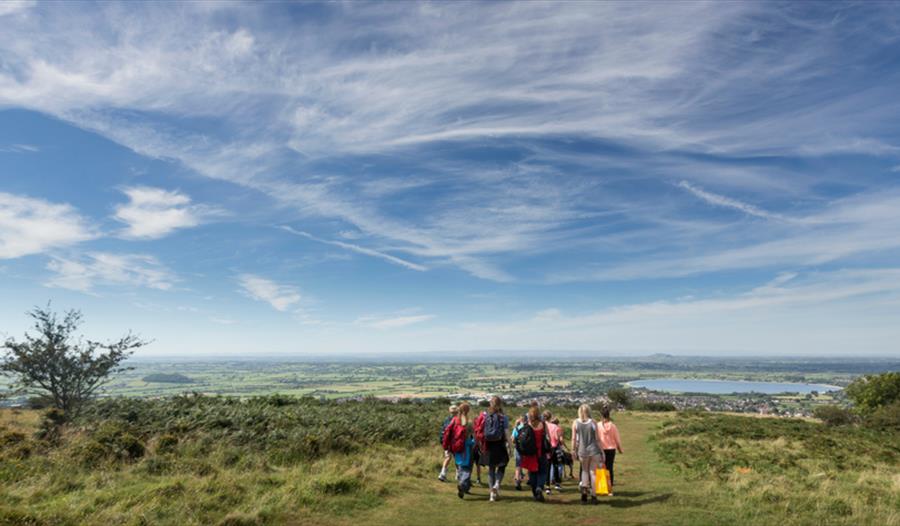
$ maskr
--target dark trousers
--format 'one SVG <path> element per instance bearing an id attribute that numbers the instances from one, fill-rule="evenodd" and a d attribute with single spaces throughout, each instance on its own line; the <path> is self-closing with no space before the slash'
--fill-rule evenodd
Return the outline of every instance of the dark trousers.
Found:
<path id="1" fill-rule="evenodd" d="M 533 494 L 542 491 L 546 482 L 548 471 L 548 460 L 542 455 L 538 457 L 538 471 L 533 472 L 529 471 L 529 476 L 528 483 L 532 490 Z"/>
<path id="2" fill-rule="evenodd" d="M 604 449 L 605 461 L 605 465 L 610 474 L 610 484 L 614 486 L 614 472 L 613 467 L 616 454 L 616 449 Z"/>

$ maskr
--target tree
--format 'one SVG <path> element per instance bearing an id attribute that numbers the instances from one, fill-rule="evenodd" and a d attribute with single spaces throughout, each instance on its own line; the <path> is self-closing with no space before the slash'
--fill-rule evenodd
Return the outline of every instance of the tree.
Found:
<path id="1" fill-rule="evenodd" d="M 632 402 L 632 396 L 630 390 L 623 388 L 614 388 L 608 390 L 607 395 L 611 402 L 626 409 L 630 407 Z"/>
<path id="2" fill-rule="evenodd" d="M 844 390 L 846 394 L 862 413 L 870 413 L 881 407 L 900 401 L 900 372 L 890 372 L 876 375 L 866 375 L 855 380 Z"/>
<path id="3" fill-rule="evenodd" d="M 64 412 L 67 418 L 76 415 L 83 404 L 93 396 L 109 379 L 111 375 L 130 369 L 121 365 L 136 349 L 149 343 L 130 333 L 116 341 L 104 343 L 74 337 L 75 332 L 82 322 L 81 312 L 74 310 L 67 311 L 61 321 L 48 305 L 47 309 L 35 308 L 27 314 L 34 319 L 35 335 L 26 333 L 24 341 L 18 342 L 10 338 L 1 346 L 6 351 L 0 362 L 0 373 L 13 377 L 13 388 L 20 392 L 46 395 L 52 400 L 53 406 Z"/>

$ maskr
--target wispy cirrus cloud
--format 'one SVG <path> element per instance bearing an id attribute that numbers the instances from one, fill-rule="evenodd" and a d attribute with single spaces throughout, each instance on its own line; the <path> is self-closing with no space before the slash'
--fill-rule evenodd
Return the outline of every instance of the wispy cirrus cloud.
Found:
<path id="1" fill-rule="evenodd" d="M 63 288 L 88 293 L 93 292 L 97 287 L 118 286 L 139 287 L 162 290 L 170 290 L 178 280 L 175 274 L 152 256 L 139 254 L 118 254 L 103 252 L 91 252 L 79 257 L 53 256 L 46 267 L 55 274 L 44 284 L 49 287 Z"/>
<path id="2" fill-rule="evenodd" d="M 9 259 L 46 252 L 50 249 L 69 246 L 92 239 L 99 235 L 93 226 L 70 205 L 53 203 L 40 199 L 0 192 L 0 259 Z"/>
<path id="3" fill-rule="evenodd" d="M 301 295 L 295 287 L 288 285 L 279 284 L 273 281 L 254 274 L 243 274 L 238 277 L 238 282 L 243 293 L 255 300 L 268 303 L 275 309 L 282 312 L 286 311 L 301 300 Z"/>
<path id="4" fill-rule="evenodd" d="M 280 226 L 281 229 L 295 235 L 309 239 L 317 242 L 339 247 L 357 253 L 385 260 L 391 263 L 410 269 L 422 272 L 428 270 L 425 266 L 415 263 L 372 249 L 341 241 L 321 239 L 306 232 L 296 230 L 288 226 Z"/>
<path id="5" fill-rule="evenodd" d="M 418 315 L 408 315 L 389 317 L 374 317 L 368 316 L 357 319 L 355 323 L 363 326 L 381 330 L 401 328 L 416 324 L 422 323 L 433 319 L 436 316 L 427 314 L 420 314 Z"/>
<path id="6" fill-rule="evenodd" d="M 847 154 L 892 158 L 898 155 L 895 125 L 900 114 L 890 82 L 897 74 L 858 66 L 892 46 L 898 12 L 880 5 L 859 6 L 849 17 L 843 7 L 821 3 L 799 15 L 791 4 L 666 3 L 649 10 L 636 3 L 576 3 L 563 6 L 534 2 L 478 4 L 462 10 L 453 5 L 336 4 L 323 7 L 337 15 L 320 18 L 299 6 L 299 26 L 270 28 L 263 17 L 242 17 L 242 27 L 229 26 L 200 6 L 138 5 L 137 14 L 103 5 L 96 16 L 62 8 L 33 8 L 0 48 L 11 66 L 0 74 L 0 104 L 42 111 L 101 134 L 144 155 L 178 161 L 200 174 L 253 188 L 299 214 L 335 220 L 337 232 L 352 227 L 367 240 L 353 245 L 420 266 L 452 266 L 486 280 L 513 281 L 522 278 L 518 262 L 549 253 L 566 263 L 591 246 L 578 274 L 589 275 L 591 260 L 618 262 L 646 271 L 631 276 L 686 275 L 677 268 L 715 269 L 689 262 L 697 238 L 717 244 L 709 261 L 729 261 L 728 253 L 766 246 L 784 261 L 818 261 L 794 257 L 784 239 L 805 240 L 807 225 L 779 225 L 749 234 L 742 248 L 726 235 L 710 237 L 729 228 L 727 221 L 691 217 L 695 198 L 761 218 L 789 217 L 771 186 L 779 183 L 804 206 L 829 207 L 807 178 L 773 176 L 768 169 L 745 169 L 756 159 Z M 686 177 L 663 161 L 666 156 L 716 166 L 708 171 L 725 184 L 768 191 L 751 204 L 714 193 L 691 181 L 692 196 L 663 207 L 659 187 Z M 593 162 L 593 150 L 629 151 L 623 167 Z M 385 165 L 403 164 L 413 178 L 368 168 L 380 160 Z M 632 174 L 640 187 L 656 190 L 640 195 L 622 189 Z M 639 246 L 661 246 L 648 263 Z M 197 122 L 238 133 L 210 133 Z M 414 199 L 404 194 L 411 188 L 428 188 Z M 552 164 L 569 155 L 583 162 Z M 222 11 L 250 9 L 246 6 L 222 6 Z M 592 140 L 580 150 L 568 145 Z M 322 240 L 331 233 L 310 232 Z"/>
<path id="7" fill-rule="evenodd" d="M 725 196 L 709 192 L 701 188 L 686 181 L 682 181 L 678 183 L 678 187 L 683 188 L 700 199 L 712 205 L 737 210 L 751 216 L 767 219 L 784 220 L 784 216 L 768 212 L 754 205 L 750 204 Z"/>

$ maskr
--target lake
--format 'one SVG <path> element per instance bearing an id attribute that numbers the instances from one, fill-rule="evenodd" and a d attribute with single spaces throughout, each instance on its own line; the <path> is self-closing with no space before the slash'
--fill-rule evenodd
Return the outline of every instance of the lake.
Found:
<path id="1" fill-rule="evenodd" d="M 775 394 L 788 392 L 805 394 L 814 391 L 822 392 L 839 390 L 842 388 L 836 386 L 821 384 L 775 382 L 744 381 L 706 380 L 680 379 L 651 379 L 629 382 L 628 385 L 635 388 L 645 388 L 658 391 L 675 392 L 683 393 L 684 392 L 714 394 L 747 393 L 752 392 L 768 394 Z"/>

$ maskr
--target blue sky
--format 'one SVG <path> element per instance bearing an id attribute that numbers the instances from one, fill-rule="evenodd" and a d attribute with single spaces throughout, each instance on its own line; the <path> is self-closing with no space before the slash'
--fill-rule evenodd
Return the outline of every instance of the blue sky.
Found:
<path id="1" fill-rule="evenodd" d="M 88 335 L 111 337 L 130 329 L 155 340 L 144 356 L 541 349 L 591 350 L 620 355 L 648 353 L 890 355 L 900 354 L 900 50 L 900 9 L 891 3 L 404 3 L 257 4 L 253 3 L 33 3 L 0 3 L 0 332 L 19 338 L 29 322 L 23 313 L 35 304 L 84 310 Z"/>

